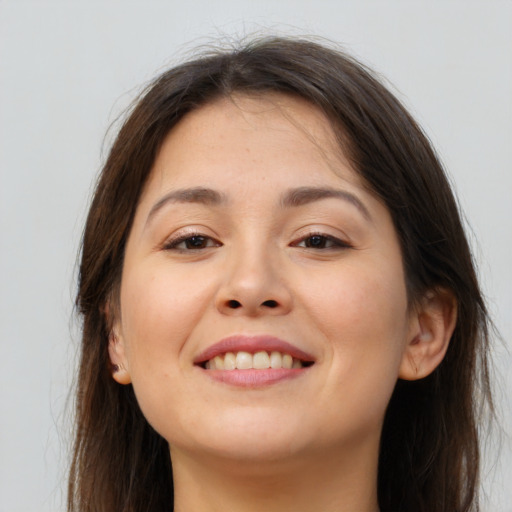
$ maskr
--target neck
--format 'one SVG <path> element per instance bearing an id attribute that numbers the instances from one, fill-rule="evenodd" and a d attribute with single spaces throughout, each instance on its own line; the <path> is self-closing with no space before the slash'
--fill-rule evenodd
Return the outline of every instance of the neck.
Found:
<path id="1" fill-rule="evenodd" d="M 377 451 L 370 457 L 360 454 L 357 458 L 341 455 L 323 454 L 323 456 L 300 461 L 256 462 L 210 459 L 204 456 L 198 457 L 172 448 L 172 457 L 175 503 L 174 512 L 223 512 L 227 510 L 242 510 L 246 512 L 281 512 L 288 509 L 297 512 L 377 512 Z"/>

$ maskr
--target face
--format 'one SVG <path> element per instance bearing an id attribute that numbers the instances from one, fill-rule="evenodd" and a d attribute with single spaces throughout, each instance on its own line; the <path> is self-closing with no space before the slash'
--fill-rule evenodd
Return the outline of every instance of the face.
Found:
<path id="1" fill-rule="evenodd" d="M 340 152 L 327 119 L 305 101 L 276 94 L 263 98 L 236 97 L 204 106 L 185 117 L 165 139 L 139 203 L 127 244 L 120 293 L 120 310 L 115 322 L 116 343 L 110 346 L 111 357 L 126 369 L 121 381 L 131 381 L 142 410 L 153 427 L 177 450 L 251 459 L 302 456 L 350 446 L 377 446 L 383 417 L 411 333 L 401 253 L 389 212 L 366 188 Z"/>

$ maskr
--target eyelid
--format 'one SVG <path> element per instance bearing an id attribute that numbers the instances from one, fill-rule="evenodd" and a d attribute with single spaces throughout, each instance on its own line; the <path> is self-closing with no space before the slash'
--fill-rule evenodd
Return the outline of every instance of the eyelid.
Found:
<path id="1" fill-rule="evenodd" d="M 165 240 L 161 245 L 161 250 L 168 251 L 175 250 L 173 251 L 192 252 L 202 250 L 213 247 L 219 247 L 224 245 L 214 237 L 196 228 L 187 228 L 184 230 L 180 230 L 167 238 Z M 200 237 L 213 242 L 213 244 L 203 248 L 189 249 L 181 249 L 176 246 L 194 237 Z"/>
<path id="2" fill-rule="evenodd" d="M 320 237 L 334 244 L 334 246 L 328 247 L 319 248 L 311 247 L 304 247 L 304 248 L 316 250 L 320 251 L 323 250 L 348 249 L 354 247 L 352 243 L 347 240 L 347 237 L 341 237 L 330 234 L 320 231 L 316 230 L 302 235 L 298 238 L 293 241 L 290 245 L 297 247 L 300 247 L 300 243 L 304 242 L 308 239 L 315 237 Z"/>

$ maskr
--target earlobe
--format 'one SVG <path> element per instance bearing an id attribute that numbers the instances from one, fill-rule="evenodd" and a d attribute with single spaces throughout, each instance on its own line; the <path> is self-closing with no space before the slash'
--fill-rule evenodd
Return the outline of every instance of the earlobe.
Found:
<path id="1" fill-rule="evenodd" d="M 120 384 L 126 385 L 131 383 L 131 378 L 126 360 L 123 341 L 118 336 L 113 328 L 109 336 L 108 350 L 112 369 L 112 377 Z"/>
<path id="2" fill-rule="evenodd" d="M 410 331 L 406 346 L 403 354 L 398 377 L 405 380 L 418 380 L 432 373 L 442 361 L 448 348 L 451 337 L 455 328 L 457 317 L 457 303 L 454 295 L 449 289 L 434 289 L 427 292 L 411 315 L 410 324 Z"/>
<path id="3" fill-rule="evenodd" d="M 107 328 L 109 331 L 108 348 L 109 358 L 111 363 L 110 368 L 113 378 L 119 383 L 125 385 L 131 383 L 131 378 L 129 372 L 125 354 L 124 342 L 119 334 L 120 327 L 116 321 L 118 315 L 114 313 L 117 309 L 113 304 L 112 296 L 105 304 L 101 311 L 104 317 Z"/>

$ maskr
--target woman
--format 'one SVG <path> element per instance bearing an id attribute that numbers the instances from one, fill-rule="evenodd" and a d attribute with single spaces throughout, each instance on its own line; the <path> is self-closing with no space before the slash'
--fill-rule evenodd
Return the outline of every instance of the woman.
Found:
<path id="1" fill-rule="evenodd" d="M 490 402 L 487 367 L 488 319 L 454 198 L 439 161 L 425 136 L 398 101 L 362 65 L 343 54 L 308 41 L 270 38 L 227 52 L 214 52 L 169 70 L 152 83 L 134 107 L 115 141 L 98 183 L 84 232 L 78 301 L 84 324 L 77 402 L 77 430 L 69 488 L 69 510 L 84 511 L 244 510 L 345 511 L 466 511 L 478 509 L 477 389 Z"/>

